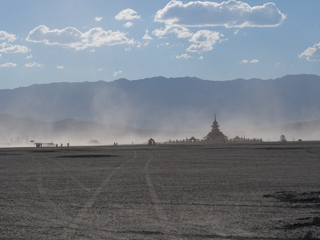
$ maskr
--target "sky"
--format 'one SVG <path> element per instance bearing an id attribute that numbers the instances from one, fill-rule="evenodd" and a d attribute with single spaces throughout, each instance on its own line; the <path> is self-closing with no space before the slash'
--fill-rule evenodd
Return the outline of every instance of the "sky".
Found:
<path id="1" fill-rule="evenodd" d="M 158 76 L 171 77 L 182 77 L 189 76 L 209 80 L 222 81 L 240 78 L 248 79 L 252 78 L 273 79 L 290 74 L 320 74 L 320 19 L 319 14 L 320 0 L 285 0 L 201 1 L 157 0 L 26 0 L 1 0 L 0 31 L 0 89 L 9 89 L 53 82 L 78 82 L 113 81 L 120 78 L 135 80 Z"/>

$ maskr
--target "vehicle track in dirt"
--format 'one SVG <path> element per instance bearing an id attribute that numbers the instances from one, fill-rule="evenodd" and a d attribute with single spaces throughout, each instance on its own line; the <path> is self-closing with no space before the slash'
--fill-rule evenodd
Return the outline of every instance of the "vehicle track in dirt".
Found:
<path id="1" fill-rule="evenodd" d="M 145 165 L 145 175 L 146 181 L 152 201 L 152 203 L 154 206 L 155 211 L 158 217 L 161 228 L 165 238 L 169 235 L 178 233 L 178 231 L 174 224 L 170 222 L 163 209 L 162 203 L 157 194 L 151 178 L 151 174 L 149 167 L 150 164 L 154 158 L 154 156 L 149 153 L 150 152 L 144 151 L 151 157 Z"/>
<path id="2" fill-rule="evenodd" d="M 88 212 L 92 207 L 96 200 L 98 196 L 103 190 L 106 186 L 110 180 L 115 174 L 118 171 L 125 165 L 133 161 L 137 158 L 137 153 L 138 152 L 134 151 L 134 157 L 123 163 L 117 167 L 109 174 L 106 177 L 97 189 L 93 192 L 91 196 L 86 202 L 84 206 L 78 213 L 64 229 L 64 231 L 61 237 L 64 239 L 71 239 L 73 238 L 75 234 L 75 230 L 80 230 L 78 229 L 84 230 L 83 228 L 81 229 L 80 226 L 84 227 L 85 225 L 85 229 L 87 229 L 91 227 L 92 223 L 93 220 L 88 219 Z"/>
<path id="3" fill-rule="evenodd" d="M 318 220 L 320 216 L 318 202 L 303 204 L 307 200 L 318 199 L 319 187 L 319 143 L 302 143 L 296 144 L 246 144 L 196 145 L 118 146 L 29 149 L 4 149 L 0 154 L 0 239 L 17 239 L 21 238 L 38 239 L 153 239 L 233 239 L 249 240 L 256 239 L 270 240 L 279 239 L 318 239 L 320 235 Z"/>
<path id="4" fill-rule="evenodd" d="M 70 173 L 66 167 L 60 162 L 59 161 L 50 159 L 48 156 L 44 155 L 44 156 L 47 160 L 60 166 L 65 172 L 74 182 L 77 185 L 82 189 L 88 192 L 89 193 L 91 193 L 91 189 L 90 189 L 86 187 L 75 177 L 71 174 Z"/>
<path id="5" fill-rule="evenodd" d="M 53 212 L 55 217 L 58 218 L 61 223 L 62 226 L 68 222 L 68 220 L 71 220 L 71 218 L 65 214 L 65 213 L 61 208 L 57 206 L 53 200 L 51 200 L 43 185 L 43 181 L 42 172 L 43 172 L 45 168 L 44 164 L 35 159 L 33 155 L 33 159 L 32 160 L 38 165 L 36 169 L 37 169 L 37 188 L 40 195 L 45 201 L 45 202 L 49 204 L 49 206 Z"/>
<path id="6" fill-rule="evenodd" d="M 53 219 L 41 217 L 40 218 L 48 221 L 55 224 L 64 229 L 63 233 L 61 236 L 62 239 L 68 239 L 72 238 L 75 234 L 75 232 L 81 230 L 82 233 L 94 239 L 100 236 L 97 231 L 94 235 L 92 231 L 85 231 L 85 229 L 90 229 L 92 226 L 92 218 L 90 219 L 87 212 L 91 209 L 100 193 L 102 192 L 110 180 L 115 174 L 118 171 L 124 166 L 130 162 L 134 161 L 137 157 L 137 153 L 138 152 L 134 151 L 134 156 L 114 169 L 111 173 L 107 175 L 97 189 L 92 190 L 84 186 L 76 177 L 71 174 L 65 165 L 58 161 L 50 159 L 47 155 L 43 155 L 46 160 L 62 168 L 65 173 L 76 185 L 81 188 L 77 190 L 82 190 L 87 192 L 91 195 L 89 198 L 81 208 L 75 217 L 72 217 L 66 214 L 64 210 L 60 207 L 49 197 L 48 193 L 44 187 L 43 184 L 42 172 L 46 169 L 50 169 L 52 166 L 47 165 L 42 161 L 35 160 L 34 155 L 32 160 L 38 165 L 37 170 L 37 185 L 38 191 L 40 195 L 45 201 L 49 205 L 50 211 L 52 211 L 54 217 Z M 99 231 L 105 231 L 105 229 L 94 228 Z M 33 217 L 38 216 L 33 214 Z"/>

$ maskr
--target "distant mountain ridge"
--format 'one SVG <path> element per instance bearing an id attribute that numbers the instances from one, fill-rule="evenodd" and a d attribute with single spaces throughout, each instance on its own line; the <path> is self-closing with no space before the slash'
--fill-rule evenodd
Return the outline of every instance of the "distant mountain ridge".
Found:
<path id="1" fill-rule="evenodd" d="M 121 79 L 111 82 L 57 83 L 35 85 L 9 90 L 0 90 L 0 114 L 9 114 L 20 117 L 29 117 L 43 121 L 50 122 L 71 118 L 81 121 L 89 121 L 110 124 L 118 123 L 137 128 L 155 130 L 170 130 L 209 131 L 215 112 L 223 132 L 233 132 L 237 130 L 244 130 L 320 119 L 320 77 L 315 75 L 288 75 L 281 78 L 270 80 L 252 79 L 248 80 L 240 79 L 228 81 L 212 81 L 189 77 L 175 78 L 157 77 L 132 81 Z"/>

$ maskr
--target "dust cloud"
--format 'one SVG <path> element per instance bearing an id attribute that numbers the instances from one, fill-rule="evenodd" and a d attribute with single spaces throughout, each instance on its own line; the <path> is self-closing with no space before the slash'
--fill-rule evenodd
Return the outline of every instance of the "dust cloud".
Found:
<path id="1" fill-rule="evenodd" d="M 42 85 L 30 87 L 28 95 L 23 88 L 16 90 L 18 97 L 7 99 L 10 103 L 1 111 L 12 115 L 0 115 L 0 146 L 24 145 L 28 146 L 33 145 L 30 141 L 59 144 L 84 145 L 92 144 L 111 145 L 115 143 L 124 144 L 146 144 L 151 137 L 160 143 L 169 140 L 182 140 L 193 136 L 198 139 L 203 139 L 211 129 L 215 113 L 221 130 L 229 139 L 239 136 L 240 137 L 261 139 L 265 141 L 279 141 L 281 135 L 285 135 L 289 141 L 306 140 L 320 140 L 320 121 L 316 121 L 320 115 L 319 109 L 300 109 L 296 112 L 284 111 L 289 108 L 281 97 L 272 97 L 272 90 L 256 87 L 257 92 L 252 92 L 252 85 L 240 91 L 235 90 L 235 97 L 225 96 L 221 99 L 209 100 L 208 96 L 199 102 L 198 95 L 191 95 L 183 94 L 175 99 L 166 95 L 167 87 L 158 90 L 153 87 L 152 93 L 144 94 L 143 90 L 139 90 L 139 83 L 129 86 L 133 82 L 126 80 L 124 81 L 116 81 L 111 84 L 103 82 L 93 83 L 94 87 L 89 88 L 89 83 L 76 84 L 66 83 L 49 85 L 54 91 L 47 93 L 45 97 L 40 94 L 48 86 Z M 78 89 L 70 96 L 69 87 Z M 314 119 L 314 121 L 306 121 L 306 119 Z M 242 105 L 237 104 L 241 99 Z"/>

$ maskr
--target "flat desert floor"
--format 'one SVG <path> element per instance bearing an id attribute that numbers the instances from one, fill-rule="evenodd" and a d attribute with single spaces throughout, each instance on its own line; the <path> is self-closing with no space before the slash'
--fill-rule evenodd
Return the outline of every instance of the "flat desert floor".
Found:
<path id="1" fill-rule="evenodd" d="M 284 143 L 165 145 L 147 146 L 140 145 L 122 146 L 36 148 L 0 148 L 0 239 L 231 239 L 320 239 L 320 142 L 288 142 Z"/>

